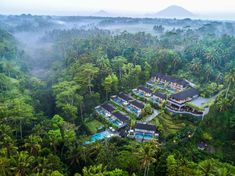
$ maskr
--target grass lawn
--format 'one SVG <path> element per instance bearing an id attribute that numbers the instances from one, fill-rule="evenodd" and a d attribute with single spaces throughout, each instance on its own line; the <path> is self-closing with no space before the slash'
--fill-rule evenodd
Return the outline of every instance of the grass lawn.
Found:
<path id="1" fill-rule="evenodd" d="M 92 120 L 87 122 L 86 121 L 86 125 L 92 134 L 96 133 L 99 127 L 103 126 L 103 124 L 102 123 L 95 119 Z"/>

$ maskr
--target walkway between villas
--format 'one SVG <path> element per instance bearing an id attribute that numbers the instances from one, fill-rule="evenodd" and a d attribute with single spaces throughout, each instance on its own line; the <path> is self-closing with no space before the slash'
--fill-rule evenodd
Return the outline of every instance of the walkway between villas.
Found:
<path id="1" fill-rule="evenodd" d="M 158 110 L 154 109 L 153 108 L 153 113 L 146 118 L 145 121 L 145 122 L 149 122 L 153 120 L 156 116 L 158 116 L 160 112 Z"/>

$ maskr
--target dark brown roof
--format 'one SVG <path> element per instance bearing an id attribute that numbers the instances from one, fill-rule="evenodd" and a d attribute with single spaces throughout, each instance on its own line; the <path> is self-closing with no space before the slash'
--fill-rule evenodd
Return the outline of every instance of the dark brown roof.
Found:
<path id="1" fill-rule="evenodd" d="M 190 89 L 188 89 L 178 93 L 171 95 L 172 98 L 179 100 L 183 100 L 187 98 L 191 98 L 195 96 L 198 96 L 199 94 L 199 93 L 196 89 L 192 88 Z"/>
<path id="2" fill-rule="evenodd" d="M 144 104 L 135 100 L 135 101 L 130 102 L 131 104 L 138 108 L 143 109 L 144 108 Z"/>
<path id="3" fill-rule="evenodd" d="M 167 95 L 160 92 L 156 92 L 152 95 L 154 95 L 161 98 L 162 99 L 166 99 L 167 97 Z"/>
<path id="4" fill-rule="evenodd" d="M 121 98 L 126 101 L 130 101 L 134 99 L 129 96 L 123 93 L 120 93 L 118 96 Z"/>
<path id="5" fill-rule="evenodd" d="M 137 89 L 141 90 L 147 93 L 153 93 L 151 92 L 153 91 L 148 88 L 143 86 L 139 86 Z"/>
<path id="6" fill-rule="evenodd" d="M 154 133 L 157 129 L 155 125 L 151 124 L 149 124 L 141 122 L 137 122 L 135 125 L 135 129 L 139 129 L 143 130 L 154 131 Z"/>
<path id="7" fill-rule="evenodd" d="M 129 118 L 123 114 L 119 112 L 114 112 L 113 115 L 114 116 L 118 119 L 123 122 L 125 122 L 129 120 Z"/>
<path id="8" fill-rule="evenodd" d="M 167 75 L 166 74 L 158 73 L 156 76 L 156 77 L 167 81 L 170 82 L 176 83 L 185 86 L 183 87 L 189 86 L 189 83 L 186 81 L 182 79 Z"/>
<path id="9" fill-rule="evenodd" d="M 111 113 L 116 109 L 111 105 L 109 104 L 104 104 L 102 105 L 101 106 L 101 107 Z"/>

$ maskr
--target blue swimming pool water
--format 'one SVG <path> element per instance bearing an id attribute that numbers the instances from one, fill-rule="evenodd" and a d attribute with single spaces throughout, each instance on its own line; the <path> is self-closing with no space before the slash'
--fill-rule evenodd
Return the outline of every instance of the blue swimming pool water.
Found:
<path id="1" fill-rule="evenodd" d="M 170 93 L 174 93 L 177 91 L 167 86 L 159 84 L 156 84 L 155 87 L 158 88 L 166 90 L 170 92 Z"/>
<path id="2" fill-rule="evenodd" d="M 135 138 L 140 139 L 150 139 L 154 138 L 153 134 L 146 134 L 140 133 L 136 133 L 135 136 Z"/>
<path id="3" fill-rule="evenodd" d="M 111 134 L 113 134 L 109 131 L 102 131 L 104 132 L 97 133 L 91 136 L 90 140 L 85 142 L 85 144 L 89 144 L 99 140 L 101 140 L 107 137 Z"/>
<path id="4" fill-rule="evenodd" d="M 138 113 L 138 110 L 133 107 L 130 105 L 127 106 L 128 110 L 136 114 Z"/>

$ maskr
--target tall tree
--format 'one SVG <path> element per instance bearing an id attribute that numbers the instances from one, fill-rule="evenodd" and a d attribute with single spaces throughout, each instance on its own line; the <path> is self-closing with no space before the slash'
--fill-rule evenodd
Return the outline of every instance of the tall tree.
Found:
<path id="1" fill-rule="evenodd" d="M 232 70 L 228 73 L 225 75 L 225 81 L 227 85 L 226 98 L 227 98 L 229 90 L 230 90 L 230 87 L 235 85 L 235 69 Z"/>
<path id="2" fill-rule="evenodd" d="M 149 169 L 151 165 L 152 164 L 157 161 L 156 156 L 157 153 L 159 149 L 158 142 L 157 144 L 156 140 L 153 140 L 149 142 L 142 143 L 138 151 L 138 153 L 140 161 L 141 167 L 144 168 L 144 176 L 148 176 L 149 170 Z"/>
<path id="3" fill-rule="evenodd" d="M 122 77 L 122 68 L 123 64 L 127 63 L 127 59 L 125 57 L 121 56 L 117 56 L 113 58 L 112 63 L 112 64 L 115 69 L 115 71 L 117 71 L 119 78 L 120 80 Z"/>
<path id="4" fill-rule="evenodd" d="M 94 64 L 88 63 L 86 64 L 85 64 L 79 67 L 78 70 L 76 70 L 74 78 L 76 82 L 77 81 L 81 86 L 84 86 L 88 88 L 90 94 L 92 94 L 92 90 L 93 84 L 92 82 L 95 77 L 98 73 L 99 72 L 99 68 L 94 66 L 92 65 Z"/>
<path id="5" fill-rule="evenodd" d="M 118 79 L 116 75 L 114 74 L 110 74 L 112 75 L 108 75 L 104 80 L 102 84 L 106 92 L 106 100 L 108 100 L 108 94 L 112 91 L 117 91 L 118 87 Z"/>
<path id="6" fill-rule="evenodd" d="M 54 86 L 53 87 L 54 92 L 56 97 L 56 106 L 62 110 L 62 114 L 69 120 L 73 122 L 77 119 L 78 111 L 78 107 L 80 107 L 81 117 L 82 115 L 82 110 L 83 98 L 82 96 L 78 94 L 78 89 L 79 91 L 80 87 L 76 82 L 72 81 L 63 81 Z"/>

